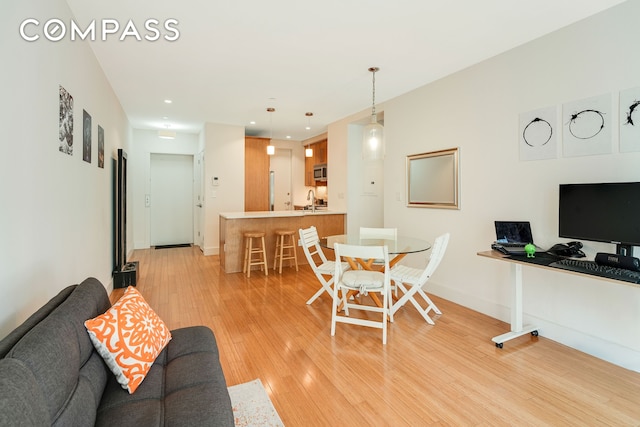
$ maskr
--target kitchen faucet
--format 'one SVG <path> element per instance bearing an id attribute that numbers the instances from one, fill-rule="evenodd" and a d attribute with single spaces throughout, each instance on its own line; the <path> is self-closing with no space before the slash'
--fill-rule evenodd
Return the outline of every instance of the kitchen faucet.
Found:
<path id="1" fill-rule="evenodd" d="M 311 200 L 312 212 L 315 212 L 315 194 L 313 189 L 308 190 L 307 201 Z"/>

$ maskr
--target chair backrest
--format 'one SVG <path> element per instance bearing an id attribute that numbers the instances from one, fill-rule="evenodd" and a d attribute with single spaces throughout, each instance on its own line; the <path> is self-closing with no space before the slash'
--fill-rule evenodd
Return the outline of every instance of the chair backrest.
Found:
<path id="1" fill-rule="evenodd" d="M 360 239 L 382 239 L 397 240 L 397 228 L 376 228 L 360 227 Z"/>
<path id="2" fill-rule="evenodd" d="M 429 262 L 425 269 L 420 278 L 420 283 L 425 283 L 431 276 L 435 271 L 444 256 L 445 252 L 447 248 L 450 236 L 450 233 L 446 233 L 442 235 L 437 237 L 432 247 Z"/>
<path id="3" fill-rule="evenodd" d="M 299 229 L 300 240 L 306 257 L 309 264 L 314 270 L 320 265 L 328 261 L 319 243 L 319 237 L 315 226 L 312 226 L 306 229 Z"/>
<path id="4" fill-rule="evenodd" d="M 334 251 L 336 255 L 336 261 L 340 260 L 341 257 L 358 258 L 365 260 L 372 259 L 380 260 L 384 262 L 384 266 L 385 286 L 388 287 L 390 283 L 390 273 L 388 248 L 386 245 L 382 246 L 372 246 L 352 245 L 336 243 L 334 245 Z M 336 262 L 334 277 L 336 278 L 336 283 L 339 282 L 344 271 L 341 262 Z"/>

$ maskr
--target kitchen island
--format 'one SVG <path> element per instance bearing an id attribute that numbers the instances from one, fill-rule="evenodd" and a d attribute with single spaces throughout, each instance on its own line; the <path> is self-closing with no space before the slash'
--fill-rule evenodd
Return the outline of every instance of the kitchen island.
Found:
<path id="1" fill-rule="evenodd" d="M 266 232 L 265 241 L 268 265 L 272 270 L 276 239 L 274 232 L 279 229 L 285 229 L 297 231 L 301 228 L 316 227 L 320 237 L 345 233 L 346 225 L 346 213 L 326 210 L 290 210 L 285 211 L 231 212 L 219 214 L 220 246 L 220 264 L 225 273 L 233 273 L 242 272 L 244 251 L 243 238 L 243 233 L 247 231 L 262 231 Z M 297 246 L 298 265 L 307 264 L 307 260 L 301 247 Z"/>

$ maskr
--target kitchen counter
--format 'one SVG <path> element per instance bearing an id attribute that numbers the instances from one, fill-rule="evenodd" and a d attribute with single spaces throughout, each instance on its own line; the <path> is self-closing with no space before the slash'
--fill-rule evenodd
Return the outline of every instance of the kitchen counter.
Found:
<path id="1" fill-rule="evenodd" d="M 308 210 L 266 211 L 238 212 L 225 212 L 219 214 L 220 234 L 220 264 L 225 273 L 231 273 L 242 272 L 244 251 L 243 234 L 247 231 L 262 231 L 266 233 L 265 240 L 268 266 L 272 267 L 269 272 L 273 275 L 273 259 L 276 241 L 275 231 L 279 229 L 295 230 L 296 232 L 301 228 L 316 227 L 320 237 L 338 234 L 344 234 L 346 227 L 346 213 L 323 209 L 314 211 Z M 307 264 L 307 260 L 301 247 L 297 246 L 298 265 Z M 331 258 L 333 250 L 326 254 Z"/>
<path id="2" fill-rule="evenodd" d="M 310 209 L 310 205 L 294 205 L 294 210 L 308 210 Z M 328 205 L 324 204 L 317 204 L 316 207 L 316 209 L 323 210 L 328 210 Z"/>
<path id="3" fill-rule="evenodd" d="M 333 211 L 322 208 L 316 208 L 315 212 L 311 210 L 297 210 L 275 211 L 264 211 L 242 212 L 224 212 L 219 214 L 221 218 L 232 219 L 262 218 L 293 217 L 311 215 L 343 215 L 347 212 Z"/>

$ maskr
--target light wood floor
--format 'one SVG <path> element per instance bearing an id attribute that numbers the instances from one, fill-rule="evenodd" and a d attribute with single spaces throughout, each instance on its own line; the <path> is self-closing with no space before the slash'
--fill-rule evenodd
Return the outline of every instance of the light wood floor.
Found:
<path id="1" fill-rule="evenodd" d="M 299 273 L 289 267 L 280 274 L 254 272 L 249 280 L 242 274 L 226 274 L 220 270 L 218 257 L 204 257 L 197 248 L 135 250 L 134 258 L 140 262 L 138 289 L 171 329 L 202 324 L 209 326 L 215 333 L 228 386 L 260 378 L 286 426 L 368 425 L 409 426 L 529 426 L 640 426 L 640 374 L 613 365 L 544 338 L 527 336 L 505 343 L 504 349 L 496 349 L 490 337 L 508 331 L 507 324 L 439 298 L 432 298 L 443 313 L 433 326 L 428 325 L 409 304 L 400 310 L 389 330 L 388 345 L 382 346 L 380 330 L 338 323 L 335 337 L 330 336 L 330 298 L 325 294 L 310 307 L 304 303 L 320 286 L 308 266 L 301 266 Z M 112 301 L 123 293 L 119 288 L 112 295 Z"/>

